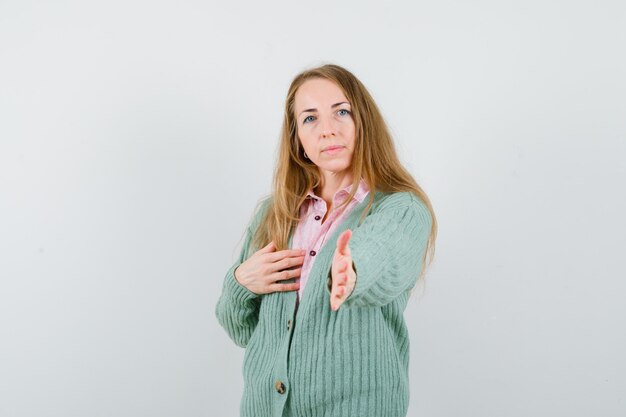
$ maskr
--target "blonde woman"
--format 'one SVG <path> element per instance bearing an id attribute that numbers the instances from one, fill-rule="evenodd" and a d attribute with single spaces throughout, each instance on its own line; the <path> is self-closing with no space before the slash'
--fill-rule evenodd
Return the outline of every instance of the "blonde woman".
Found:
<path id="1" fill-rule="evenodd" d="M 241 417 L 310 416 L 360 416 L 393 417 L 406 415 L 409 398 L 409 336 L 403 315 L 410 293 L 432 260 L 437 227 L 435 216 L 429 199 L 407 170 L 400 163 L 387 127 L 374 101 L 362 83 L 349 70 L 330 64 L 303 71 L 291 83 L 286 99 L 280 146 L 271 195 L 261 200 L 247 228 L 240 256 L 227 272 L 216 308 L 216 317 L 232 340 L 245 349 L 243 364 L 244 390 L 240 405 Z"/>

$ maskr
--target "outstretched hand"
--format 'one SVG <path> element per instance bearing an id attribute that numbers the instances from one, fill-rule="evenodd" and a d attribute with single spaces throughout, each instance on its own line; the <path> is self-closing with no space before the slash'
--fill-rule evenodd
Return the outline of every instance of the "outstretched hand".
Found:
<path id="1" fill-rule="evenodd" d="M 356 280 L 356 273 L 352 265 L 352 257 L 348 243 L 352 235 L 352 231 L 348 228 L 337 238 L 337 246 L 333 258 L 331 270 L 332 281 L 330 298 L 331 310 L 336 311 L 352 292 L 355 286 Z"/>

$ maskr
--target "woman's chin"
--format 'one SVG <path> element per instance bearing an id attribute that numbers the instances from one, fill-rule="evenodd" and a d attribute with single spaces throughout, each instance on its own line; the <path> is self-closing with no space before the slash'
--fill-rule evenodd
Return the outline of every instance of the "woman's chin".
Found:
<path id="1" fill-rule="evenodd" d="M 335 161 L 327 163 L 323 163 L 317 166 L 322 170 L 337 172 L 344 171 L 350 167 L 350 164 L 345 162 L 346 161 Z"/>

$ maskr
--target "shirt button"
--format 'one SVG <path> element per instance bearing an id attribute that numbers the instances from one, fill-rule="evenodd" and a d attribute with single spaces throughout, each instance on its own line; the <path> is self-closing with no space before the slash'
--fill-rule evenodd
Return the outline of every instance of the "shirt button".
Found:
<path id="1" fill-rule="evenodd" d="M 320 220 L 321 218 L 321 216 L 317 215 L 315 216 L 315 220 Z"/>
<path id="2" fill-rule="evenodd" d="M 291 320 L 288 320 L 287 325 L 287 329 L 290 330 L 292 322 Z"/>
<path id="3" fill-rule="evenodd" d="M 283 394 L 285 391 L 285 385 L 279 380 L 278 379 L 275 383 L 275 389 L 276 389 L 278 393 Z"/>
<path id="4" fill-rule="evenodd" d="M 310 256 L 315 256 L 316 255 L 316 251 L 312 250 L 310 252 Z"/>

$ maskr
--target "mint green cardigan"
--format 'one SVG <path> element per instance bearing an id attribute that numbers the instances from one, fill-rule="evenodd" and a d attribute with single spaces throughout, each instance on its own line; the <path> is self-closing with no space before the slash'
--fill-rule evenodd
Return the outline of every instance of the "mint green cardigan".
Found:
<path id="1" fill-rule="evenodd" d="M 239 257 L 227 271 L 215 311 L 218 321 L 237 345 L 246 348 L 243 363 L 244 392 L 240 404 L 240 416 L 245 417 L 271 417 L 286 416 L 389 417 L 406 416 L 409 399 L 409 336 L 403 315 L 409 296 L 409 290 L 416 284 L 432 223 L 431 213 L 421 199 L 409 192 L 384 193 L 376 190 L 372 207 L 362 223 L 358 224 L 359 218 L 369 201 L 369 196 L 356 205 L 317 254 L 296 312 L 296 291 L 257 295 L 235 281 L 234 270 L 251 255 L 251 240 L 271 197 L 265 200 L 247 227 L 245 241 Z M 356 270 L 357 278 L 354 290 L 337 311 L 330 309 L 328 279 L 338 236 L 349 227 L 353 232 L 349 245 Z"/>

